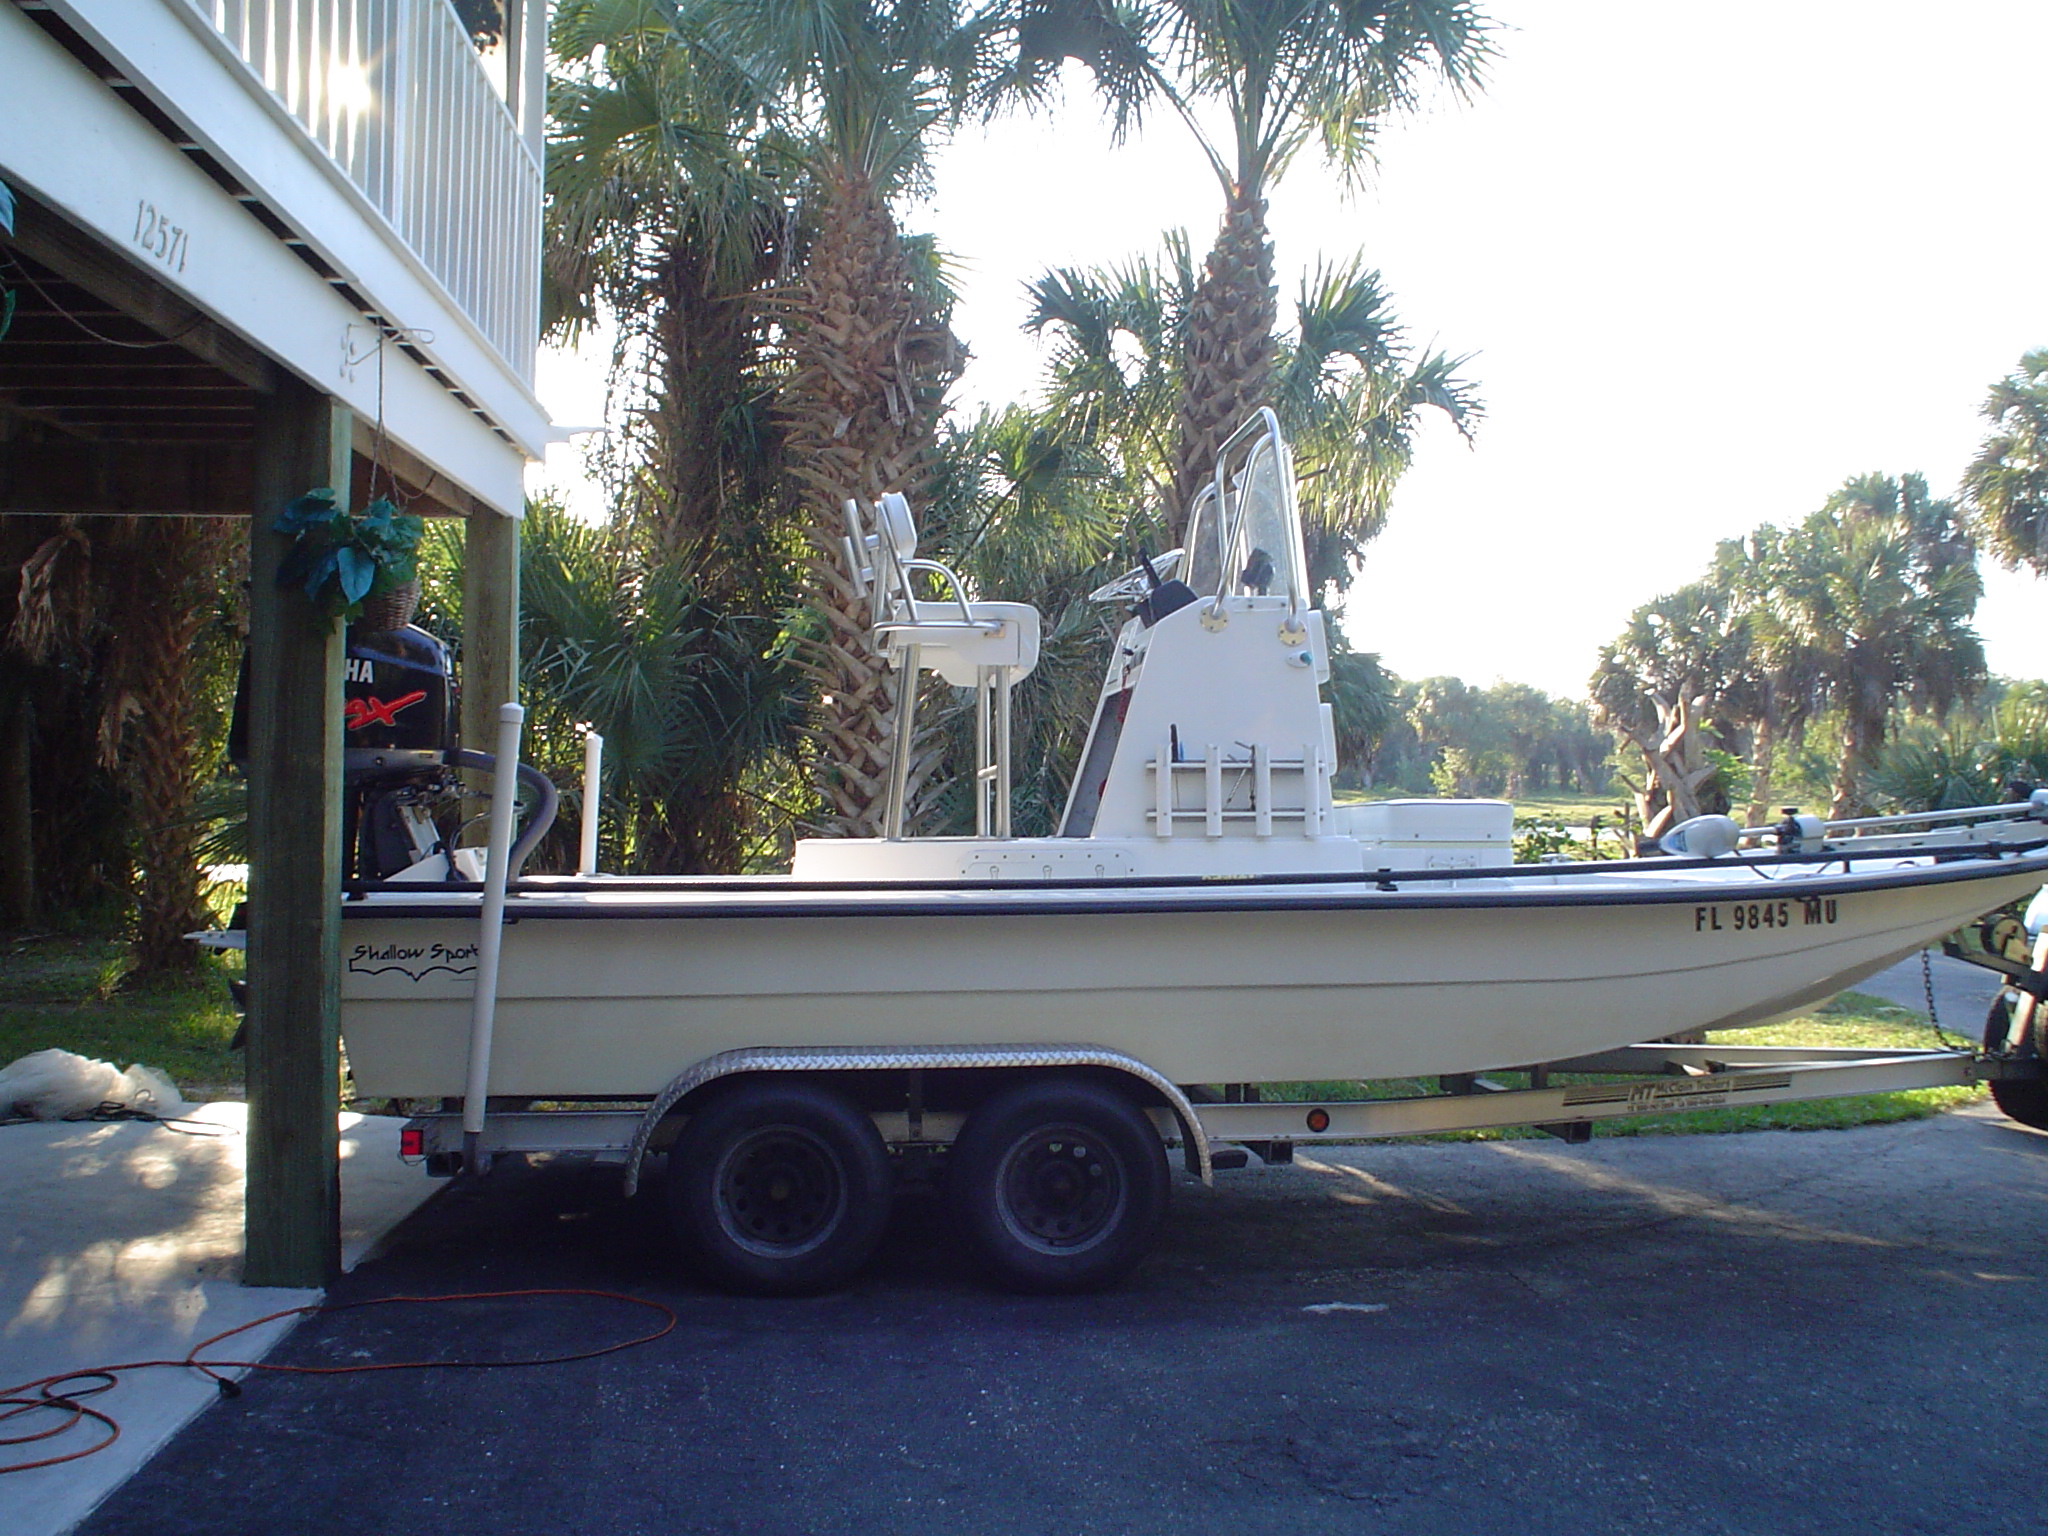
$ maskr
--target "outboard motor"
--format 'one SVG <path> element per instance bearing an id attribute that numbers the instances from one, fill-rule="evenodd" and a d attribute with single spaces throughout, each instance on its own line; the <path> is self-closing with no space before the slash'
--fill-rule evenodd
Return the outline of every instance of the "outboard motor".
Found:
<path id="1" fill-rule="evenodd" d="M 391 630 L 350 629 L 345 658 L 343 776 L 345 800 L 345 841 L 351 852 L 349 873 L 359 879 L 386 879 L 446 851 L 434 812 L 457 802 L 461 788 L 454 775 L 456 703 L 447 647 L 429 632 L 410 624 Z"/>
<path id="2" fill-rule="evenodd" d="M 481 878 L 481 850 L 454 849 L 440 826 L 463 792 L 455 769 L 495 770 L 493 754 L 461 750 L 456 744 L 457 696 L 447 645 L 422 628 L 409 623 L 393 628 L 350 627 L 345 651 L 343 780 L 345 879 L 386 880 L 414 871 L 410 878 L 469 880 Z M 512 850 L 511 867 L 514 874 L 553 820 L 557 797 L 551 781 L 522 763 L 517 776 L 537 802 Z M 245 657 L 230 734 L 230 760 L 239 768 L 247 763 L 247 665 Z"/>

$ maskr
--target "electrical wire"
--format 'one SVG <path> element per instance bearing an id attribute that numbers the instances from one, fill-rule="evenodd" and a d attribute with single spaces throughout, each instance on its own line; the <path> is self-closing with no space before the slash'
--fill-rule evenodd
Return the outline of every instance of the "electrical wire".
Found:
<path id="1" fill-rule="evenodd" d="M 52 311 L 92 338 L 104 344 L 127 350 L 152 350 L 176 344 L 206 321 L 204 313 L 195 311 L 193 318 L 177 331 L 158 340 L 140 342 L 125 340 L 105 335 L 68 310 L 51 294 L 25 265 L 18 260 L 9 262 L 15 273 L 39 294 Z"/>
<path id="2" fill-rule="evenodd" d="M 0 1433 L 0 1449 L 48 1442 L 90 1419 L 107 1429 L 105 1437 L 90 1445 L 64 1453 L 0 1465 L 0 1475 L 59 1465 L 102 1452 L 120 1438 L 121 1429 L 113 1415 L 79 1401 L 114 1389 L 123 1373 L 156 1368 L 194 1369 L 213 1382 L 222 1397 L 240 1397 L 243 1388 L 223 1372 L 236 1371 L 308 1376 L 332 1376 L 414 1370 L 487 1370 L 561 1365 L 603 1357 L 660 1340 L 679 1326 L 676 1313 L 661 1302 L 613 1291 L 579 1288 L 536 1288 L 499 1291 L 381 1297 L 337 1304 L 317 1303 L 275 1311 L 213 1335 L 193 1346 L 184 1358 L 135 1361 L 57 1373 L 0 1390 L 0 1427 L 34 1413 L 58 1413 L 60 1423 L 21 1433 Z M 542 1298 L 563 1297 L 617 1301 L 656 1312 L 663 1321 L 652 1331 L 611 1343 L 562 1354 L 509 1360 L 423 1359 L 328 1366 L 292 1365 L 253 1360 L 200 1359 L 207 1350 L 250 1330 L 287 1318 L 332 1314 L 380 1306 Z M 98 1383 L 74 1389 L 66 1383 Z"/>
<path id="3" fill-rule="evenodd" d="M 174 1133 L 215 1140 L 229 1133 L 226 1128 L 181 1116 L 167 1116 L 115 1100 L 107 1100 L 85 1112 L 63 1116 L 57 1121 L 47 1121 L 36 1115 L 10 1115 L 0 1118 L 0 1127 L 23 1124 L 147 1122 L 157 1124 Z"/>

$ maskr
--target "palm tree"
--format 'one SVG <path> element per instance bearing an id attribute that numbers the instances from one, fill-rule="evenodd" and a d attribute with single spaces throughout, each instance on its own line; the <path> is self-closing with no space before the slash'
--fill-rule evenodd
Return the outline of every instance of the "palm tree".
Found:
<path id="1" fill-rule="evenodd" d="M 772 315 L 781 342 L 776 413 L 784 438 L 786 471 L 809 519 L 810 626 L 803 658 L 818 691 L 816 780 L 825 828 L 857 836 L 877 832 L 887 776 L 893 691 L 868 643 L 865 609 L 838 557 L 843 502 L 900 490 L 919 501 L 930 472 L 938 415 L 962 360 L 929 244 L 904 239 L 891 204 L 922 171 L 927 135 L 968 100 L 986 26 L 967 23 L 951 0 L 703 0 L 708 27 L 762 85 L 800 154 L 815 235 L 798 274 L 780 293 Z"/>
<path id="2" fill-rule="evenodd" d="M 544 323 L 549 333 L 571 341 L 603 318 L 615 323 L 610 386 L 624 426 L 608 451 L 619 511 L 665 551 L 690 551 L 709 588 L 774 608 L 789 600 L 788 556 L 777 560 L 775 530 L 794 518 L 777 482 L 775 435 L 765 415 L 762 291 L 799 252 L 805 231 L 788 213 L 789 160 L 756 81 L 705 32 L 699 16 L 638 0 L 565 0 L 554 15 L 544 258 Z"/>
<path id="3" fill-rule="evenodd" d="M 1743 539 L 1723 541 L 1717 550 L 1709 581 L 1728 597 L 1731 621 L 1748 654 L 1723 699 L 1730 712 L 1749 725 L 1751 793 L 1746 813 L 1747 825 L 1760 825 L 1773 813 L 1771 790 L 1780 748 L 1799 749 L 1807 724 L 1824 703 L 1825 681 L 1821 661 L 1796 627 L 1784 623 L 1773 601 L 1783 577 L 1784 534 L 1767 523 Z"/>
<path id="4" fill-rule="evenodd" d="M 1139 12 L 1164 68 L 1155 66 L 1155 87 L 1193 134 L 1225 194 L 1225 212 L 1189 309 L 1172 487 L 1176 532 L 1224 437 L 1271 395 L 1278 356 L 1274 342 L 1277 305 L 1266 197 L 1301 149 L 1313 138 L 1351 184 L 1370 166 L 1377 128 L 1392 113 L 1412 107 L 1433 80 L 1461 93 L 1474 89 L 1491 51 L 1487 23 L 1470 0 L 1378 0 L 1368 6 L 1335 0 L 1156 0 Z M 1199 108 L 1219 105 L 1227 117 L 1228 142 L 1219 143 L 1205 130 Z"/>
<path id="5" fill-rule="evenodd" d="M 1977 535 L 2008 569 L 2027 564 L 2039 575 L 2048 575 L 2048 348 L 2031 350 L 2021 358 L 2018 371 L 1994 385 L 1982 411 L 1994 427 L 1964 475 L 1963 490 Z"/>
<path id="6" fill-rule="evenodd" d="M 1032 303 L 1024 329 L 1050 339 L 1046 386 L 1047 416 L 1070 440 L 1088 445 L 1116 475 L 1132 506 L 1168 508 L 1174 450 L 1174 414 L 1179 394 L 1187 309 L 1197 282 L 1186 233 L 1169 231 L 1159 260 L 1138 256 L 1120 266 L 1050 270 L 1027 286 Z M 1172 529 L 1162 524 L 1157 533 L 1172 542 Z"/>
<path id="7" fill-rule="evenodd" d="M 1468 435 L 1482 412 L 1472 386 L 1455 372 L 1462 362 L 1437 353 L 1412 354 L 1377 273 L 1355 263 L 1319 267 L 1302 281 L 1291 331 L 1273 338 L 1276 362 L 1272 398 L 1298 464 L 1309 579 L 1316 591 L 1344 590 L 1365 544 L 1381 532 L 1395 483 L 1411 459 L 1422 410 L 1435 406 Z M 1118 469 L 1125 494 L 1148 505 L 1172 508 L 1180 405 L 1186 394 L 1188 324 L 1200 289 L 1185 234 L 1174 233 L 1158 261 L 1140 258 L 1116 268 L 1049 272 L 1029 286 L 1034 304 L 1026 328 L 1053 335 L 1047 408 L 1060 425 Z"/>
<path id="8" fill-rule="evenodd" d="M 763 802 L 783 766 L 794 762 L 801 679 L 776 649 L 777 619 L 736 614 L 710 594 L 690 552 L 667 549 L 645 530 L 588 527 L 547 503 L 535 502 L 522 525 L 521 693 L 531 704 L 531 757 L 543 770 L 572 783 L 580 768 L 582 726 L 589 723 L 604 736 L 607 791 L 600 826 L 614 866 L 640 872 L 728 873 L 764 863 L 762 843 L 777 841 L 790 819 Z"/>
<path id="9" fill-rule="evenodd" d="M 1981 642 L 1968 624 L 1982 590 L 1973 544 L 1953 504 L 1929 497 L 1924 477 L 1911 473 L 1898 480 L 1874 474 L 1850 479 L 1819 510 L 1785 535 L 1771 607 L 1777 624 L 1808 652 L 1829 702 L 1842 711 L 1844 724 L 1831 798 L 1830 817 L 1853 816 L 1864 804 L 1863 781 L 1886 737 L 1891 710 L 1903 698 L 1941 715 L 1977 690 L 1986 676 Z"/>
<path id="10" fill-rule="evenodd" d="M 1299 472 L 1308 575 L 1312 590 L 1347 590 L 1365 546 L 1382 531 L 1395 486 L 1412 462 L 1416 432 L 1425 408 L 1439 409 L 1468 441 L 1483 412 L 1474 386 L 1456 372 L 1466 360 L 1434 352 L 1412 355 L 1378 272 L 1355 260 L 1347 264 L 1319 266 L 1302 280 L 1291 334 L 1276 338 L 1276 367 L 1270 395 L 1289 434 Z"/>
<path id="11" fill-rule="evenodd" d="M 1373 769 L 1381 743 L 1399 718 L 1400 682 L 1384 668 L 1378 654 L 1352 651 L 1339 633 L 1332 636 L 1329 692 L 1340 772 L 1348 772 L 1362 788 L 1373 784 Z"/>
<path id="12" fill-rule="evenodd" d="M 78 749 L 65 765 L 66 792 L 42 797 L 41 817 L 57 821 L 98 796 L 92 781 L 104 773 L 115 793 L 97 806 L 97 821 L 113 809 L 120 848 L 113 868 L 82 868 L 105 856 L 103 826 L 90 838 L 43 839 L 70 867 L 39 870 L 74 900 L 108 895 L 89 884 L 114 885 L 132 906 L 132 963 L 139 974 L 192 968 L 198 953 L 182 936 L 208 922 L 196 849 L 203 830 L 193 804 L 203 782 L 212 776 L 236 650 L 225 614 L 242 545 L 240 530 L 223 520 L 117 518 L 86 529 L 74 520 L 25 520 L 20 531 L 36 542 L 18 548 L 12 617 L 4 636 L 20 689 L 35 688 L 38 671 L 57 685 L 43 729 L 70 731 Z M 21 892 L 53 908 L 58 890 Z"/>
<path id="13" fill-rule="evenodd" d="M 1102 606 L 1089 602 L 1087 593 L 1131 567 L 1152 530 L 1113 466 L 1046 412 L 1011 405 L 950 428 L 943 437 L 923 526 L 929 545 L 978 594 L 1031 601 L 1044 619 L 1039 664 L 1016 691 L 1013 730 L 1011 825 L 1021 835 L 1045 835 L 1056 831 L 1106 668 L 1112 637 Z M 927 699 L 942 706 L 920 715 L 933 723 L 918 764 L 942 788 L 924 813 L 926 827 L 964 833 L 972 828 L 972 716 L 965 693 L 933 687 Z"/>
<path id="14" fill-rule="evenodd" d="M 1747 668 L 1747 642 L 1739 624 L 1731 623 L 1729 595 L 1712 581 L 1689 585 L 1637 608 L 1623 634 L 1600 651 L 1598 666 L 1588 686 L 1596 721 L 1635 747 L 1644 764 L 1644 780 L 1634 792 L 1646 835 L 1651 836 L 1703 812 L 1725 809 L 1725 796 L 1715 793 L 1717 766 L 1710 754 L 1710 740 L 1719 740 L 1715 718 L 1728 694 L 1741 686 Z"/>

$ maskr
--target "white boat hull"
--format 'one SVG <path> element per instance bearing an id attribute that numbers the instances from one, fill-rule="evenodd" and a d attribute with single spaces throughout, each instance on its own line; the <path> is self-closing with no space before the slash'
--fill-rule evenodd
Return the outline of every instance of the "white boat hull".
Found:
<path id="1" fill-rule="evenodd" d="M 776 882 L 597 881 L 554 891 L 534 881 L 508 905 L 489 1084 L 492 1096 L 581 1099 L 647 1096 L 711 1054 L 746 1047 L 972 1046 L 1079 1042 L 1128 1053 L 1181 1084 L 1436 1076 L 1556 1060 L 1691 1029 L 1752 1023 L 1818 1001 L 2044 881 L 2048 853 L 1829 876 L 1811 866 L 1408 883 L 1388 894 L 1368 884 L 824 890 Z M 477 897 L 383 893 L 349 904 L 343 931 L 343 1034 L 359 1092 L 374 1097 L 451 1097 L 464 1092 L 477 936 Z"/>

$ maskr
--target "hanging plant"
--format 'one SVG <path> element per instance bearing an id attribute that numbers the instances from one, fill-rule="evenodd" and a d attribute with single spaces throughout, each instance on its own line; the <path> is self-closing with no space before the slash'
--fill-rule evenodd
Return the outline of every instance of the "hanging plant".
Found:
<path id="1" fill-rule="evenodd" d="M 359 617 L 367 600 L 382 597 L 415 578 L 417 551 L 424 524 L 420 517 L 400 512 L 388 499 L 378 498 L 360 514 L 351 514 L 338 504 L 333 490 L 320 487 L 296 499 L 273 524 L 273 532 L 293 536 L 295 542 L 280 564 L 277 579 L 280 587 L 300 586 L 318 610 L 334 622 L 349 623 Z"/>
<path id="2" fill-rule="evenodd" d="M 4 182 L 0 182 L 0 232 L 12 237 L 15 231 L 15 200 L 13 192 Z M 0 289 L 0 339 L 4 339 L 10 328 L 16 307 L 16 293 L 10 289 Z"/>

